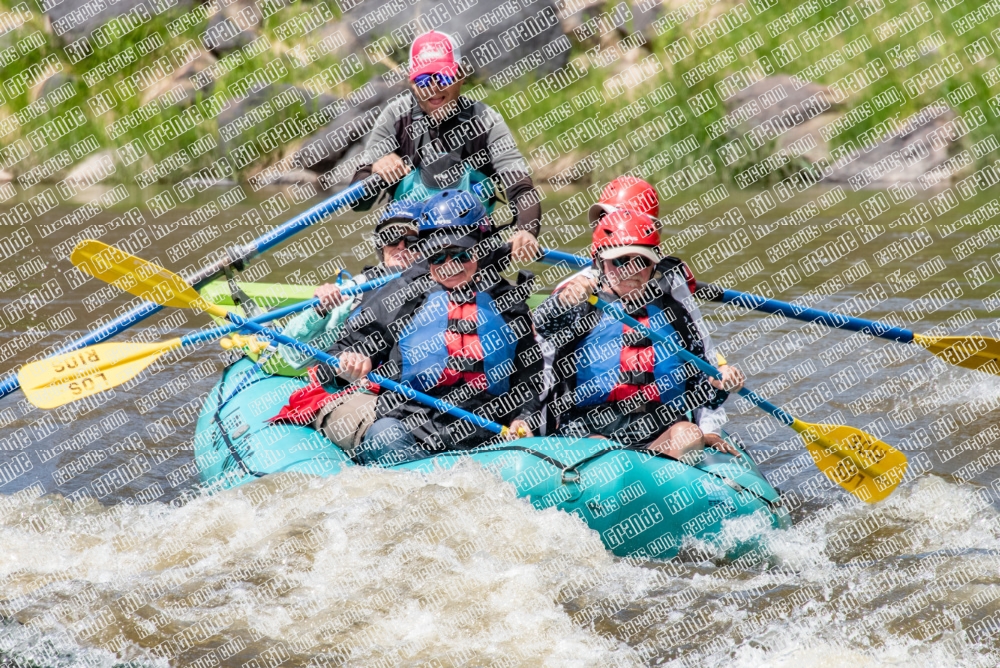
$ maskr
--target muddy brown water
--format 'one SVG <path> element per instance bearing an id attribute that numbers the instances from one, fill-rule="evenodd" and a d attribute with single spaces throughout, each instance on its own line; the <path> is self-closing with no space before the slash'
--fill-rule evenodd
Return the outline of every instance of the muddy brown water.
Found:
<path id="1" fill-rule="evenodd" d="M 190 446 L 197 406 L 222 369 L 221 348 L 211 344 L 173 362 L 135 389 L 106 394 L 82 410 L 44 411 L 30 407 L 18 392 L 0 401 L 0 657 L 26 666 L 168 665 L 186 666 L 299 665 L 461 665 L 992 666 L 1000 662 L 1000 476 L 996 449 L 1000 378 L 943 364 L 921 349 L 710 304 L 704 306 L 729 359 L 747 370 L 750 385 L 810 422 L 828 420 L 865 428 L 905 451 L 911 463 L 908 478 L 886 502 L 867 507 L 824 480 L 792 434 L 734 398 L 727 405 L 731 425 L 771 481 L 792 499 L 795 527 L 764 534 L 761 550 L 735 564 L 723 561 L 707 546 L 691 544 L 678 560 L 640 564 L 611 557 L 595 534 L 565 512 L 533 510 L 505 485 L 472 466 L 427 476 L 361 469 L 307 482 L 280 476 L 216 496 L 199 495 Z M 995 223 L 953 224 L 993 200 L 983 196 L 924 223 L 918 218 L 929 199 L 917 195 L 860 228 L 852 215 L 873 193 L 851 195 L 805 222 L 780 225 L 817 195 L 791 200 L 758 218 L 723 216 L 737 203 L 731 199 L 670 230 L 671 242 L 701 278 L 822 308 L 867 308 L 866 317 L 895 319 L 913 330 L 1000 336 L 1000 256 Z M 0 370 L 6 371 L 122 310 L 131 299 L 93 280 L 81 284 L 66 255 L 82 231 L 109 243 L 129 242 L 143 255 L 178 271 L 243 234 L 247 240 L 317 200 L 302 202 L 270 222 L 247 215 L 248 205 L 275 197 L 270 190 L 197 224 L 183 208 L 136 226 L 128 213 L 153 195 L 136 191 L 112 209 L 55 229 L 75 209 L 57 208 L 25 225 L 0 227 Z M 331 279 L 339 267 L 357 272 L 366 256 L 363 232 L 346 217 L 326 222 L 252 264 L 254 279 L 308 284 Z M 117 340 L 152 341 L 195 331 L 209 320 L 198 313 L 167 310 L 127 331 Z M 586 228 L 578 221 L 546 228 L 565 250 L 586 246 Z M 726 540 L 737 540 L 756 528 L 738 520 L 728 525 Z M 450 528 L 439 535 L 424 530 L 436 524 Z"/>

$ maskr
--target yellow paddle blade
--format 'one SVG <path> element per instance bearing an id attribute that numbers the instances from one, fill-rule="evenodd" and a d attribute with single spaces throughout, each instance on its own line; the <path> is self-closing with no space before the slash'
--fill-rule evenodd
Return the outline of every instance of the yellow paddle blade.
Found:
<path id="1" fill-rule="evenodd" d="M 908 465 L 906 456 L 898 450 L 863 431 L 850 426 L 806 423 L 796 419 L 791 427 L 803 436 L 805 443 L 817 466 L 832 481 L 867 503 L 874 503 L 888 497 L 901 481 Z"/>
<path id="2" fill-rule="evenodd" d="M 222 317 L 226 316 L 226 310 L 203 300 L 197 292 L 180 276 L 156 264 L 129 254 L 117 248 L 95 240 L 81 240 L 71 254 L 71 262 L 82 271 L 133 295 L 164 306 L 183 308 L 195 308 Z"/>
<path id="3" fill-rule="evenodd" d="M 55 408 L 118 386 L 133 378 L 166 353 L 181 346 L 181 339 L 176 338 L 167 341 L 149 344 L 145 343 L 104 343 L 27 364 L 18 371 L 18 379 L 27 399 L 35 406 L 45 409 Z"/>
<path id="4" fill-rule="evenodd" d="M 932 337 L 918 334 L 914 334 L 914 342 L 951 364 L 962 367 L 982 371 L 996 375 L 1000 375 L 1000 342 L 996 339 L 977 335 Z"/>

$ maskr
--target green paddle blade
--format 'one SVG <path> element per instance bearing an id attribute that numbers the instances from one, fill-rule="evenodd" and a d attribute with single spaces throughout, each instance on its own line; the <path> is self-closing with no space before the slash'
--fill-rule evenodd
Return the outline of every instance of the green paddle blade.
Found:
<path id="1" fill-rule="evenodd" d="M 803 436 L 805 443 L 817 466 L 829 479 L 866 503 L 875 503 L 888 497 L 901 482 L 908 465 L 907 458 L 902 452 L 861 430 L 849 426 L 806 423 L 796 419 L 791 427 Z"/>
<path id="2" fill-rule="evenodd" d="M 976 335 L 934 337 L 914 334 L 914 342 L 950 364 L 962 367 L 1000 375 L 1000 341 L 993 338 Z"/>
<path id="3" fill-rule="evenodd" d="M 35 406 L 45 409 L 55 408 L 99 393 L 120 385 L 133 378 L 151 365 L 165 353 L 181 346 L 181 339 L 175 338 L 167 341 L 155 343 L 102 343 L 25 365 L 18 371 L 18 379 L 27 399 Z"/>

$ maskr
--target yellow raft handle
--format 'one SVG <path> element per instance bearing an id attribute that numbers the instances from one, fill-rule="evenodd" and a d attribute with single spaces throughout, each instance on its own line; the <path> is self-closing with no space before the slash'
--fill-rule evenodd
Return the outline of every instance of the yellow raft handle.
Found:
<path id="1" fill-rule="evenodd" d="M 243 336 L 237 333 L 231 336 L 220 339 L 220 346 L 225 350 L 229 350 L 235 348 L 245 348 L 252 354 L 258 354 L 266 349 L 268 344 L 259 340 L 254 336 Z"/>

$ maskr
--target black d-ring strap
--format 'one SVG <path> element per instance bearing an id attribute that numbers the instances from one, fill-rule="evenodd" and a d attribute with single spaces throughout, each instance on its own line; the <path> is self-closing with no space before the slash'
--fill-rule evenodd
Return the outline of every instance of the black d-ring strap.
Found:
<path id="1" fill-rule="evenodd" d="M 563 469 L 562 476 L 563 485 L 580 481 L 580 475 L 577 468 L 607 453 L 628 450 L 639 452 L 641 451 L 653 456 L 672 460 L 695 469 L 701 472 L 722 480 L 725 484 L 738 493 L 748 492 L 759 500 L 765 503 L 773 513 L 781 506 L 781 501 L 775 502 L 749 488 L 744 487 L 734 480 L 712 471 L 696 466 L 662 453 L 658 453 L 638 446 L 624 446 L 620 447 L 603 449 Z M 568 473 L 574 475 L 574 480 L 567 480 Z"/>
<path id="2" fill-rule="evenodd" d="M 634 449 L 627 446 L 606 448 L 586 457 L 571 465 L 564 467 L 562 473 L 562 480 L 563 484 L 579 483 L 581 479 L 581 475 L 577 469 L 581 466 L 610 452 L 615 452 L 623 450 Z M 572 477 L 572 480 L 568 480 L 568 477 Z"/>
<path id="3" fill-rule="evenodd" d="M 246 318 L 253 318 L 263 313 L 263 310 L 245 293 L 240 285 L 231 265 L 226 265 L 225 270 L 227 285 L 233 302 L 236 307 L 242 307 Z"/>
<path id="4" fill-rule="evenodd" d="M 218 406 L 213 415 L 213 421 L 216 425 L 228 450 L 233 458 L 245 473 L 259 478 L 264 477 L 266 474 L 255 471 L 249 468 L 239 453 L 235 445 L 230 438 L 221 419 L 221 412 L 224 406 L 223 397 L 223 387 L 225 375 L 218 385 Z"/>

